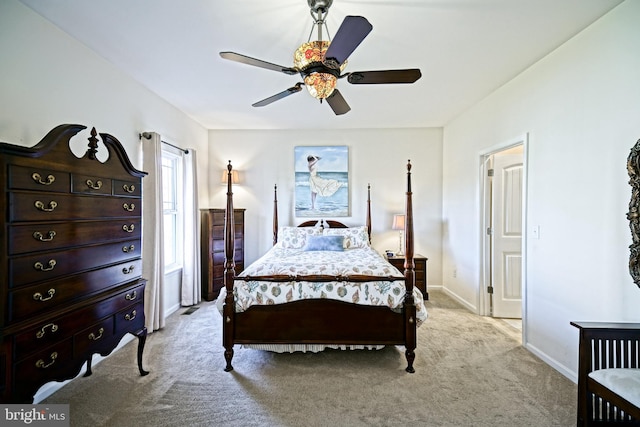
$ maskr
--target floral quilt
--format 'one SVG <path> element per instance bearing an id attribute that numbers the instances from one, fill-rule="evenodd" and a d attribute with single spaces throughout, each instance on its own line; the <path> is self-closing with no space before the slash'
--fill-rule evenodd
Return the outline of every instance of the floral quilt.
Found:
<path id="1" fill-rule="evenodd" d="M 288 276 L 323 275 L 342 277 L 350 275 L 365 275 L 400 278 L 400 280 L 390 281 L 349 282 L 345 281 L 320 282 L 296 281 L 275 282 L 251 280 L 236 280 L 234 289 L 236 305 L 236 312 L 241 312 L 256 304 L 266 305 L 281 304 L 297 300 L 325 298 L 366 305 L 385 305 L 398 312 L 402 308 L 405 291 L 403 276 L 399 271 L 371 247 L 367 247 L 337 251 L 305 251 L 299 248 L 286 248 L 279 244 L 272 248 L 263 256 L 237 276 L 242 277 L 284 275 Z M 425 320 L 427 316 L 422 293 L 414 287 L 414 299 L 416 306 L 418 324 Z M 224 298 L 225 288 L 218 301 L 220 309 Z"/>

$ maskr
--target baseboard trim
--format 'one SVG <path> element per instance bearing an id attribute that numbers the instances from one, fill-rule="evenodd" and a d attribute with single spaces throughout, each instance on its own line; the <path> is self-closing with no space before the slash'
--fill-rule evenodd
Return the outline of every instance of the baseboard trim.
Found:
<path id="1" fill-rule="evenodd" d="M 524 347 L 533 354 L 549 365 L 564 376 L 573 382 L 577 384 L 577 373 L 568 368 L 567 367 L 545 353 L 535 346 L 529 343 L 525 343 Z"/>
<path id="2" fill-rule="evenodd" d="M 449 288 L 442 287 L 441 289 L 442 291 L 462 305 L 470 311 L 475 314 L 478 314 L 478 307 L 471 304 L 458 295 L 448 289 Z"/>

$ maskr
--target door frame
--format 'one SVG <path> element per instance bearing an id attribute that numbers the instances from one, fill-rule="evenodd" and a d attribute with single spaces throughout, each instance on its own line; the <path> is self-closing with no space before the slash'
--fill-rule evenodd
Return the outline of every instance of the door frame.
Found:
<path id="1" fill-rule="evenodd" d="M 527 301 L 527 261 L 527 237 L 528 233 L 527 216 L 528 195 L 527 191 L 528 173 L 528 156 L 529 134 L 525 133 L 516 138 L 500 143 L 479 152 L 479 164 L 480 174 L 479 178 L 480 192 L 480 273 L 477 304 L 479 309 L 479 314 L 483 316 L 490 316 L 490 295 L 486 290 L 490 282 L 490 253 L 491 247 L 486 230 L 491 225 L 491 201 L 487 176 L 487 163 L 492 155 L 519 145 L 523 145 L 523 183 L 522 194 L 523 198 L 522 215 L 522 266 L 522 343 L 526 343 Z"/>

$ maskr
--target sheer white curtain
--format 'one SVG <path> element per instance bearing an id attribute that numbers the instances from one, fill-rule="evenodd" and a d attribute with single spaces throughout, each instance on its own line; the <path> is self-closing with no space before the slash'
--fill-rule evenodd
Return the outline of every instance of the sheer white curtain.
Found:
<path id="1" fill-rule="evenodd" d="M 184 177 L 183 181 L 184 185 L 184 227 L 183 231 L 184 241 L 184 260 L 182 272 L 181 305 L 186 306 L 194 305 L 200 302 L 201 298 L 200 249 L 200 223 L 198 219 L 198 203 L 196 167 L 197 162 L 196 151 L 190 148 L 184 155 L 184 166 L 183 164 Z"/>
<path id="2" fill-rule="evenodd" d="M 143 230 L 143 258 L 142 277 L 148 280 L 145 291 L 145 305 L 146 327 L 150 333 L 165 326 L 165 317 L 163 300 L 164 282 L 164 254 L 162 188 L 162 144 L 160 135 L 154 132 L 148 132 L 141 138 L 143 165 L 143 170 L 149 174 L 143 178 L 143 208 L 142 212 Z"/>

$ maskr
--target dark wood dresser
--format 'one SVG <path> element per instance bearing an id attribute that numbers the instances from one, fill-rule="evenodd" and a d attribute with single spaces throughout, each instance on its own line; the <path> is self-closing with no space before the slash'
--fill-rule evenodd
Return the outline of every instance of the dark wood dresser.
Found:
<path id="1" fill-rule="evenodd" d="M 428 258 L 418 254 L 414 255 L 415 273 L 415 285 L 422 293 L 425 301 L 429 299 L 427 285 L 427 262 Z M 402 273 L 404 273 L 404 264 L 405 260 L 404 256 L 396 256 L 392 257 L 387 257 L 388 261 Z"/>
<path id="2" fill-rule="evenodd" d="M 225 209 L 201 209 L 201 274 L 202 298 L 208 301 L 212 301 L 218 297 L 220 290 L 224 285 L 224 265 L 225 261 L 224 246 Z M 245 209 L 234 209 L 235 261 L 235 271 L 237 275 L 244 270 L 244 215 Z"/>
<path id="3" fill-rule="evenodd" d="M 61 381 L 75 377 L 87 362 L 86 376 L 91 374 L 92 354 L 108 355 L 128 332 L 138 336 L 138 369 L 143 376 L 147 373 L 142 367 L 142 353 L 146 336 L 144 305 L 145 280 L 141 278 L 141 178 L 147 174 L 134 168 L 120 142 L 109 134 L 100 134 L 101 150 L 108 149 L 108 159 L 103 162 L 96 159 L 99 138 L 93 128 L 86 152 L 81 159 L 71 153 L 69 140 L 87 127 L 79 125 L 60 125 L 52 130 L 34 147 L 23 147 L 0 142 L 0 186 L 5 191 L 0 200 L 0 292 L 0 402 L 30 403 L 38 389 L 48 381 Z"/>

